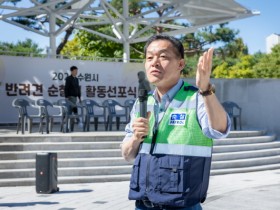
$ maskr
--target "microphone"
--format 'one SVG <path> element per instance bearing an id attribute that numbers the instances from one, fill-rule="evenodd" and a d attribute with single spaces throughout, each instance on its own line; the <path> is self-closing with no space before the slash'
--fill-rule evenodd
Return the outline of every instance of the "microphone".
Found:
<path id="1" fill-rule="evenodd" d="M 140 117 L 147 118 L 147 102 L 148 94 L 146 89 L 139 89 L 138 94 L 138 96 L 140 104 Z M 144 138 L 146 138 L 146 136 L 141 137 Z M 143 143 L 142 141 L 141 144 Z"/>
<path id="2" fill-rule="evenodd" d="M 146 89 L 139 89 L 138 94 L 139 99 L 140 103 L 140 117 L 146 118 L 147 116 L 147 103 L 148 93 Z"/>

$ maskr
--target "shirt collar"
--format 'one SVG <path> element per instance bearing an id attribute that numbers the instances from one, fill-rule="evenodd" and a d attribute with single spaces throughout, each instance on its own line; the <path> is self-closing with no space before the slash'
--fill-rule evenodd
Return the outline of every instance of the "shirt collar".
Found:
<path id="1" fill-rule="evenodd" d="M 162 96 L 162 99 L 167 99 L 168 101 L 172 101 L 175 96 L 175 95 L 180 89 L 183 84 L 183 80 L 181 79 L 179 79 L 176 85 L 172 87 L 169 91 Z M 153 93 L 154 98 L 159 102 L 159 97 L 157 92 L 156 89 L 155 89 Z"/>

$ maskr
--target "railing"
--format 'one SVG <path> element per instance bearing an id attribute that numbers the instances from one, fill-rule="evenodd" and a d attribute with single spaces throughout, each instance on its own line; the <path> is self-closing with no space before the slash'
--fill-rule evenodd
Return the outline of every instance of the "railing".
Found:
<path id="1" fill-rule="evenodd" d="M 42 58 L 52 58 L 61 59 L 80 60 L 89 60 L 103 62 L 123 62 L 123 58 L 113 58 L 103 57 L 85 56 L 76 56 L 58 55 L 54 55 L 54 56 L 46 54 L 38 54 L 31 52 L 20 52 L 4 51 L 0 51 L 0 55 L 11 56 L 31 57 Z M 130 61 L 128 62 L 135 63 L 142 63 L 143 61 L 143 59 L 130 59 Z"/>

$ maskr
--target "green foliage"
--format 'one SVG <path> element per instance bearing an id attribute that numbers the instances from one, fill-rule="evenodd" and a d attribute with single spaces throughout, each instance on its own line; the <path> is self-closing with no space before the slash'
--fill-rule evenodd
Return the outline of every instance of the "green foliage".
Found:
<path id="1" fill-rule="evenodd" d="M 244 55 L 237 58 L 235 59 L 229 58 L 224 61 L 214 69 L 213 74 L 214 78 L 254 78 L 257 76 L 256 75 L 252 68 L 256 64 L 256 60 L 254 56 L 250 55 Z"/>
<path id="2" fill-rule="evenodd" d="M 277 45 L 272 49 L 272 53 L 268 54 L 257 53 L 253 55 L 242 55 L 237 58 L 233 59 L 231 57 L 225 58 L 227 59 L 214 68 L 213 75 L 216 78 L 280 78 L 280 45 Z"/>
<path id="3" fill-rule="evenodd" d="M 6 42 L 0 42 L 0 51 L 4 52 L 4 54 L 12 53 L 17 52 L 22 53 L 20 54 L 24 56 L 28 56 L 32 53 L 33 54 L 39 54 L 43 52 L 43 49 L 38 47 L 38 44 L 34 43 L 31 39 L 27 39 L 24 41 L 19 41 L 15 44 Z"/>
<path id="4" fill-rule="evenodd" d="M 80 44 L 78 39 L 75 37 L 74 39 L 68 42 L 62 50 L 61 53 L 63 55 L 71 57 L 72 56 L 81 56 L 81 51 L 83 50 L 79 48 Z"/>
<path id="5" fill-rule="evenodd" d="M 259 61 L 253 68 L 253 69 L 256 73 L 256 77 L 259 78 L 280 78 L 280 43 L 272 48 L 272 52 L 269 54 L 261 56 L 259 56 Z"/>
<path id="6" fill-rule="evenodd" d="M 220 47 L 217 49 L 216 50 L 220 56 L 225 62 L 226 58 L 238 58 L 248 54 L 248 48 L 244 43 L 242 39 L 243 38 L 237 38 L 227 43 L 224 46 Z"/>
<path id="7" fill-rule="evenodd" d="M 115 42 L 94 34 L 88 32 L 84 30 L 80 30 L 75 36 L 76 41 L 72 44 L 70 40 L 66 45 L 71 45 L 79 43 L 79 55 L 88 57 L 88 56 L 92 57 L 117 58 L 122 58 L 124 50 L 123 49 L 123 44 Z M 139 0 L 130 0 L 129 3 L 129 15 L 136 15 L 141 14 L 143 8 L 148 8 L 154 6 L 154 4 L 150 4 L 143 2 Z M 143 48 L 145 43 L 135 43 L 130 45 L 130 59 L 143 59 L 144 57 L 143 52 Z M 88 26 L 88 29 L 96 31 L 99 33 L 104 34 L 115 37 L 110 24 L 109 24 L 104 26 L 105 25 Z M 121 15 L 123 11 L 122 5 L 122 1 L 114 0 L 110 2 L 113 7 L 117 9 Z M 152 30 L 143 34 L 144 35 L 149 33 L 151 34 L 155 33 L 155 30 L 151 29 Z M 116 16 L 116 12 L 110 10 L 109 11 L 112 16 Z M 145 26 L 138 25 L 138 30 L 140 30 Z M 130 32 L 133 30 L 133 26 L 130 26 L 129 30 Z M 70 54 L 73 55 L 77 54 L 77 52 Z M 120 30 L 122 30 L 122 26 L 120 24 Z M 65 50 L 61 54 L 65 55 Z"/>
<path id="8" fill-rule="evenodd" d="M 198 32 L 185 35 L 181 37 L 181 41 L 184 43 L 185 51 L 188 56 L 197 55 L 204 51 L 207 46 L 214 44 L 221 44 L 226 45 L 236 40 L 236 36 L 239 32 L 234 30 L 227 27 L 225 26 L 228 24 L 219 24 L 221 25 L 213 26 L 209 26 L 198 30 Z"/>
<path id="9" fill-rule="evenodd" d="M 198 55 L 193 55 L 195 56 L 190 56 L 185 59 L 186 66 L 185 67 L 182 72 L 182 76 L 185 77 L 190 78 L 194 78 L 196 74 L 196 70 L 197 64 L 199 57 Z"/>

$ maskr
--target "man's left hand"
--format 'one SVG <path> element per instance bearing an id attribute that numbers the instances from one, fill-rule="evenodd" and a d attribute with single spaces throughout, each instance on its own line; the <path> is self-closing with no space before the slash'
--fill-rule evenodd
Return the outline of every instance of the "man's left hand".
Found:
<path id="1" fill-rule="evenodd" d="M 197 66 L 196 81 L 196 86 L 202 91 L 206 91 L 208 88 L 210 83 L 210 79 L 212 66 L 212 60 L 214 48 L 210 48 L 208 51 L 204 52 L 202 56 L 200 56 Z"/>

